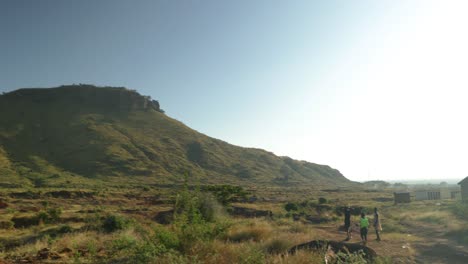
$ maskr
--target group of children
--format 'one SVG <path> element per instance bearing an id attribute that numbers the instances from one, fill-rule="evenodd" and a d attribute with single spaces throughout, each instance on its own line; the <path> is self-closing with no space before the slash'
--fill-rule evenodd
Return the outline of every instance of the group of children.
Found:
<path id="1" fill-rule="evenodd" d="M 360 228 L 360 232 L 361 240 L 365 245 L 367 242 L 367 236 L 369 225 L 369 220 L 366 216 L 364 212 L 362 212 L 360 218 L 359 224 Z M 347 233 L 347 237 L 346 241 L 351 239 L 351 208 L 346 206 L 345 211 L 345 229 Z M 373 226 L 375 229 L 376 234 L 377 238 L 376 240 L 379 241 L 381 240 L 380 236 L 380 232 L 382 229 L 380 221 L 379 213 L 377 208 L 374 208 L 374 211 Z"/>

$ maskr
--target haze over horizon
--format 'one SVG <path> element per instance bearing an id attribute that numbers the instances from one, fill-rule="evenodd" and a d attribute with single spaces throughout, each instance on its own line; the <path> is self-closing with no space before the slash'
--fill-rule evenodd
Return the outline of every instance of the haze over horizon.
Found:
<path id="1" fill-rule="evenodd" d="M 260 148 L 282 155 L 334 167 L 353 180 L 376 180 L 461 179 L 468 175 L 464 152 L 468 147 L 468 124 L 463 120 L 468 110 L 467 97 L 468 36 L 464 33 L 468 24 L 468 2 L 462 1 L 271 1 L 120 1 L 56 1 L 0 0 L 0 93 L 26 87 L 52 87 L 64 84 L 83 83 L 107 86 L 124 86 L 157 99 L 168 115 L 207 135 L 241 146 Z"/>

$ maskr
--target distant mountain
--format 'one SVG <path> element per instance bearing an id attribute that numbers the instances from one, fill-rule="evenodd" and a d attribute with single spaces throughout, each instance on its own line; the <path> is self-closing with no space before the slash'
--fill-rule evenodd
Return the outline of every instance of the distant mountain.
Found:
<path id="1" fill-rule="evenodd" d="M 270 186 L 307 184 L 326 187 L 335 186 L 345 186 L 351 183 L 338 170 L 325 166 L 278 156 L 264 150 L 238 147 L 202 134 L 169 117 L 161 110 L 158 102 L 131 90 L 121 87 L 97 87 L 90 85 L 72 85 L 46 89 L 38 88 L 17 90 L 0 96 L 0 185 L 5 186 L 31 185 L 36 186 L 60 186 L 98 183 L 103 184 L 111 184 L 142 181 L 146 183 L 170 184 L 180 180 L 182 175 L 188 173 L 202 184 L 208 183 L 214 184 L 266 185 Z"/>

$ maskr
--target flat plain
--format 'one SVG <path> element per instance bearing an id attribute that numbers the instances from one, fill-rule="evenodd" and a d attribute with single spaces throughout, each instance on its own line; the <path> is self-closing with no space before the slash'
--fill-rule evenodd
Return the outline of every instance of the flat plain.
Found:
<path id="1" fill-rule="evenodd" d="M 287 251 L 296 245 L 314 240 L 343 241 L 346 235 L 343 229 L 342 207 L 351 206 L 356 214 L 352 216 L 353 229 L 352 238 L 346 243 L 361 244 L 357 225 L 359 212 L 365 212 L 371 220 L 373 207 L 379 208 L 382 221 L 382 241 L 376 241 L 374 229 L 370 227 L 368 244 L 379 256 L 371 261 L 377 263 L 466 263 L 468 256 L 468 244 L 467 205 L 455 200 L 417 201 L 406 204 L 394 204 L 392 190 L 356 189 L 336 189 L 316 190 L 309 188 L 266 188 L 245 189 L 232 186 L 202 186 L 189 184 L 169 187 L 153 186 L 142 186 L 78 189 L 35 188 L 31 189 L 1 189 L 0 244 L 2 249 L 0 256 L 4 263 L 323 263 L 326 259 L 331 263 L 372 263 L 362 254 L 330 254 L 329 250 L 301 250 L 289 255 Z"/>

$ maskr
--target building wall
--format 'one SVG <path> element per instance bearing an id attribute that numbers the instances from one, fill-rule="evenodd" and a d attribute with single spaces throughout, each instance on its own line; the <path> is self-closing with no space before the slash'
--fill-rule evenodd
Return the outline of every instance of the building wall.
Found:
<path id="1" fill-rule="evenodd" d="M 444 188 L 443 188 L 439 190 L 435 190 L 417 191 L 415 193 L 415 200 L 431 200 L 450 199 L 451 197 L 451 193 L 448 189 Z"/>
<path id="2" fill-rule="evenodd" d="M 449 189 L 447 188 L 441 188 L 440 193 L 440 198 L 443 199 L 451 199 L 451 195 Z"/>
<path id="3" fill-rule="evenodd" d="M 410 201 L 410 194 L 408 193 L 394 193 L 395 204 L 396 203 L 409 203 Z"/>
<path id="4" fill-rule="evenodd" d="M 452 191 L 451 194 L 451 199 L 460 200 L 461 198 L 461 192 L 459 191 Z"/>
<path id="5" fill-rule="evenodd" d="M 415 200 L 428 200 L 428 192 L 426 191 L 419 191 L 415 192 Z"/>
<path id="6" fill-rule="evenodd" d="M 466 181 L 461 183 L 461 195 L 463 200 L 467 200 L 468 202 L 468 181 L 467 183 Z"/>
<path id="7" fill-rule="evenodd" d="M 427 193 L 429 201 L 430 200 L 439 200 L 441 199 L 441 195 L 440 191 L 428 191 Z"/>

